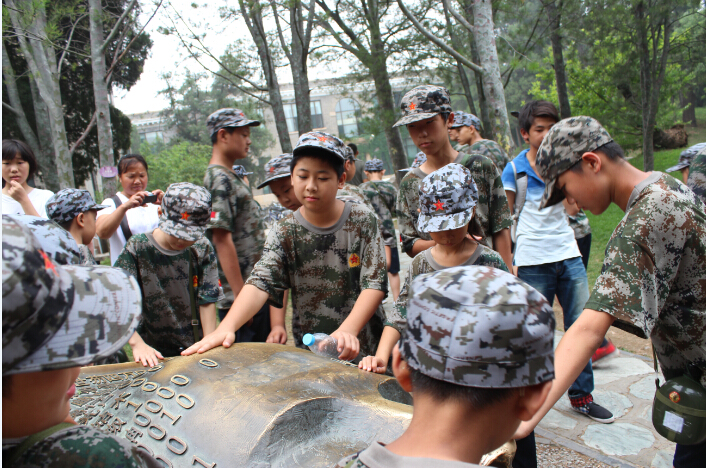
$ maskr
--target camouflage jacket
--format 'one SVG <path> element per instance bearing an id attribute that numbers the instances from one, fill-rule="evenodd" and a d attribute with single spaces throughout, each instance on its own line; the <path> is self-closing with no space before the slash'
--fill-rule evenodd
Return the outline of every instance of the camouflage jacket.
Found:
<path id="1" fill-rule="evenodd" d="M 569 225 L 573 230 L 575 239 L 580 239 L 586 236 L 591 233 L 591 230 L 588 218 L 583 210 L 579 210 L 579 212 L 574 216 L 568 216 L 568 221 Z"/>
<path id="2" fill-rule="evenodd" d="M 465 153 L 472 154 L 474 153 L 481 154 L 489 158 L 496 166 L 501 173 L 510 160 L 510 159 L 504 149 L 495 141 L 483 139 L 469 146 L 465 146 L 462 151 Z"/>
<path id="3" fill-rule="evenodd" d="M 482 155 L 459 153 L 455 162 L 463 165 L 470 170 L 477 187 L 479 198 L 473 222 L 478 223 L 485 238 L 480 242 L 493 249 L 492 235 L 511 226 L 512 222 L 506 196 L 499 171 L 492 161 Z M 397 216 L 403 250 L 407 252 L 411 250 L 414 243 L 418 240 L 431 240 L 430 234 L 418 231 L 417 222 L 419 214 L 419 186 L 422 179 L 428 175 L 419 168 L 415 168 L 407 173 L 400 183 L 399 193 L 397 200 Z"/>
<path id="4" fill-rule="evenodd" d="M 413 279 L 422 274 L 429 273 L 447 268 L 435 261 L 431 253 L 432 247 L 422 252 L 415 257 L 409 266 L 404 282 L 403 286 L 393 307 L 390 315 L 385 323 L 386 326 L 390 326 L 396 329 L 401 333 L 406 327 L 407 317 L 406 309 L 410 285 Z M 509 272 L 508 268 L 498 253 L 484 246 L 479 244 L 474 252 L 468 260 L 459 266 L 481 265 L 496 268 L 504 271 Z"/>
<path id="5" fill-rule="evenodd" d="M 234 243 L 243 280 L 247 279 L 256 263 L 261 257 L 265 239 L 263 217 L 259 204 L 254 200 L 251 189 L 238 177 L 230 170 L 218 165 L 210 165 L 207 169 L 204 179 L 204 187 L 211 193 L 212 201 L 212 213 L 207 232 L 208 239 L 212 241 L 212 229 L 217 228 L 230 231 Z M 217 307 L 223 309 L 230 308 L 234 299 L 234 294 L 218 261 L 218 274 L 226 298 L 218 302 Z"/>
<path id="6" fill-rule="evenodd" d="M 181 251 L 166 250 L 157 244 L 151 232 L 132 236 L 118 258 L 114 266 L 126 270 L 137 279 L 142 292 L 143 302 L 143 316 L 137 331 L 146 343 L 162 353 L 165 357 L 177 355 L 180 348 L 185 348 L 194 343 L 194 335 L 191 323 L 192 315 L 189 288 L 189 249 L 192 253 L 198 285 L 195 291 L 198 305 L 204 305 L 216 302 L 219 298 L 219 289 L 214 248 L 207 239 L 202 238 L 189 248 Z"/>
<path id="7" fill-rule="evenodd" d="M 382 443 L 376 442 L 366 449 L 357 453 L 348 456 L 339 461 L 333 468 L 395 468 L 399 467 L 412 468 L 426 468 L 430 467 L 439 468 L 459 468 L 463 467 L 472 468 L 480 468 L 480 465 L 461 462 L 426 458 L 408 457 L 398 455 L 386 449 Z"/>
<path id="8" fill-rule="evenodd" d="M 78 245 L 80 256 L 80 265 L 85 266 L 90 266 L 97 265 L 97 261 L 95 259 L 88 246 L 83 244 Z"/>
<path id="9" fill-rule="evenodd" d="M 700 151 L 694 158 L 690 166 L 688 179 L 687 182 L 688 187 L 706 204 L 706 148 Z"/>
<path id="10" fill-rule="evenodd" d="M 382 222 L 381 227 L 382 235 L 386 245 L 392 247 L 396 247 L 397 243 L 394 226 L 393 218 L 395 215 L 395 211 L 397 191 L 395 187 L 392 183 L 385 181 L 369 181 L 360 185 L 359 187 L 369 200 L 379 218 Z"/>
<path id="11" fill-rule="evenodd" d="M 368 208 L 375 213 L 375 209 L 371 202 L 366 196 L 362 189 L 349 183 L 345 183 L 343 188 L 337 191 L 337 198 L 341 199 L 345 201 L 349 198 L 363 204 Z"/>
<path id="12" fill-rule="evenodd" d="M 292 328 L 296 346 L 304 348 L 302 340 L 304 334 L 319 332 L 330 334 L 335 331 L 348 316 L 363 289 L 374 289 L 387 292 L 386 258 L 376 215 L 363 206 L 347 202 L 340 220 L 333 226 L 323 229 L 314 226 L 303 218 L 299 210 L 283 219 L 269 231 L 262 257 L 246 282 L 269 294 L 269 304 L 281 308 L 285 289 L 290 289 L 293 309 Z M 380 304 L 376 313 L 358 335 L 361 347 L 360 356 L 374 354 L 382 331 L 383 310 Z"/>
<path id="13" fill-rule="evenodd" d="M 116 438 L 86 426 L 76 426 L 60 430 L 33 445 L 23 453 L 17 462 L 11 466 L 18 468 L 46 468 L 59 466 L 63 468 L 82 468 L 90 466 L 108 468 L 158 468 L 163 466 L 149 454 L 145 449 L 129 443 L 125 439 Z M 3 439 L 3 462 L 7 461 L 16 447 L 20 445 L 26 438 Z"/>
<path id="14" fill-rule="evenodd" d="M 605 312 L 616 318 L 613 325 L 638 336 L 651 339 L 664 374 L 667 379 L 683 374 L 691 363 L 706 371 L 706 251 L 706 217 L 704 204 L 683 184 L 670 176 L 655 171 L 647 179 L 636 186 L 627 204 L 626 214 L 614 231 L 607 245 L 602 271 L 584 308 Z"/>

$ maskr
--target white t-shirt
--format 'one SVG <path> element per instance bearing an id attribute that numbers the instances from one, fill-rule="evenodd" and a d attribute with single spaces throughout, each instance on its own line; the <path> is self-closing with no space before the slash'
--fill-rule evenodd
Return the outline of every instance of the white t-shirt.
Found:
<path id="1" fill-rule="evenodd" d="M 35 188 L 28 193 L 28 198 L 41 218 L 48 218 L 45 207 L 46 203 L 54 194 L 52 191 Z M 2 214 L 26 214 L 22 208 L 19 202 L 18 202 L 8 195 L 2 194 Z"/>
<path id="2" fill-rule="evenodd" d="M 126 213 L 128 224 L 133 235 L 139 234 L 151 231 L 158 227 L 159 217 L 159 206 L 154 204 L 148 203 L 147 205 L 130 209 Z M 121 227 L 118 225 L 117 231 L 109 238 L 111 265 L 113 265 L 122 251 L 126 243 Z M 115 203 L 111 198 L 107 198 L 100 203 L 109 207 L 98 211 L 97 217 L 112 214 L 115 210 Z M 117 193 L 122 203 L 126 203 L 129 199 L 121 193 Z"/>

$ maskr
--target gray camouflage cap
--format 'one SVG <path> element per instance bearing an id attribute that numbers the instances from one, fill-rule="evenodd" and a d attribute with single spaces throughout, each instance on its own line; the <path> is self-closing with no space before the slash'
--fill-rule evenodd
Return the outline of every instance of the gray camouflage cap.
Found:
<path id="1" fill-rule="evenodd" d="M 335 136 L 324 132 L 314 131 L 301 135 L 293 151 L 293 156 L 313 151 L 317 153 L 323 150 L 324 152 L 336 157 L 343 161 L 347 161 L 347 151 L 350 150 L 352 152 L 351 148 L 345 145 L 342 140 Z"/>
<path id="2" fill-rule="evenodd" d="M 188 241 L 196 241 L 203 237 L 211 215 L 212 205 L 210 192 L 203 187 L 185 182 L 170 184 L 162 199 L 162 213 L 159 223 L 159 229 L 169 235 Z"/>
<path id="3" fill-rule="evenodd" d="M 706 149 L 706 142 L 703 143 L 699 143 L 690 147 L 682 152 L 679 159 L 678 164 L 667 169 L 666 168 L 666 172 L 672 172 L 686 168 L 690 166 L 694 158 L 701 150 Z"/>
<path id="4" fill-rule="evenodd" d="M 2 353 L 3 375 L 60 369 L 87 365 L 115 354 L 133 334 L 140 320 L 142 304 L 140 288 L 135 279 L 123 270 L 105 266 L 84 267 L 75 265 L 61 266 L 51 259 L 27 226 L 8 216 L 3 216 L 2 261 L 3 345 Z"/>
<path id="5" fill-rule="evenodd" d="M 432 378 L 462 386 L 489 388 L 514 388 L 534 385 L 554 379 L 554 356 L 553 345 L 555 322 L 552 308 L 540 293 L 512 274 L 488 266 L 459 266 L 417 276 L 411 283 L 407 308 L 407 326 L 401 337 L 399 347 L 402 356 L 409 366 Z"/>
<path id="6" fill-rule="evenodd" d="M 404 125 L 431 118 L 441 113 L 451 113 L 452 111 L 448 90 L 443 87 L 431 85 L 423 85 L 414 88 L 405 94 L 401 100 L 400 107 L 402 111 L 402 118 L 395 123 L 393 127 Z"/>
<path id="7" fill-rule="evenodd" d="M 402 169 L 398 171 L 402 172 L 406 172 L 418 167 L 419 167 L 426 162 L 427 158 L 426 154 L 422 152 L 418 152 L 411 166 L 408 168 Z"/>
<path id="8" fill-rule="evenodd" d="M 478 201 L 478 192 L 469 170 L 460 164 L 451 163 L 434 172 L 423 179 L 419 187 L 419 197 L 420 213 L 418 219 L 418 229 L 422 232 L 434 232 L 445 231 L 460 228 L 471 221 L 473 214 L 473 209 Z"/>
<path id="9" fill-rule="evenodd" d="M 540 205 L 540 209 L 552 206 L 562 201 L 565 197 L 561 190 L 555 190 L 558 176 L 582 160 L 583 153 L 590 152 L 614 140 L 596 119 L 585 116 L 578 116 L 564 119 L 554 125 L 545 136 L 537 152 L 536 169 L 546 186 Z"/>
<path id="10" fill-rule="evenodd" d="M 261 122 L 254 120 L 248 120 L 243 111 L 239 109 L 229 108 L 224 108 L 216 111 L 209 116 L 206 123 L 211 137 L 221 129 L 223 128 L 252 126 L 259 126 Z"/>
<path id="11" fill-rule="evenodd" d="M 240 165 L 236 165 L 232 166 L 232 168 L 233 172 L 238 176 L 242 178 L 242 177 L 253 174 L 253 172 L 247 172 L 244 166 Z"/>
<path id="12" fill-rule="evenodd" d="M 473 127 L 480 132 L 481 128 L 481 121 L 475 115 L 468 113 L 460 111 L 455 111 L 453 123 L 451 124 L 451 128 L 459 128 L 464 126 Z"/>
<path id="13" fill-rule="evenodd" d="M 90 194 L 87 190 L 71 188 L 61 190 L 48 199 L 45 206 L 48 217 L 55 222 L 62 224 L 71 221 L 77 216 L 82 213 L 91 210 L 99 210 L 109 207 L 106 205 L 100 205 L 95 202 Z"/>
<path id="14" fill-rule="evenodd" d="M 41 248 L 49 257 L 54 262 L 61 265 L 81 265 L 81 255 L 78 245 L 72 235 L 66 230 L 53 221 L 48 219 L 27 215 L 3 215 L 3 220 L 7 217 L 8 223 L 13 222 L 25 225 L 35 237 Z"/>
<path id="15" fill-rule="evenodd" d="M 375 158 L 377 159 L 372 159 L 365 162 L 364 167 L 364 171 L 374 172 L 378 171 L 382 171 L 384 169 L 382 160 Z"/>
<path id="16" fill-rule="evenodd" d="M 256 187 L 260 189 L 267 185 L 274 180 L 286 177 L 291 177 L 291 164 L 293 157 L 291 153 L 284 153 L 270 160 L 265 164 L 264 169 L 266 177 L 264 181 Z"/>

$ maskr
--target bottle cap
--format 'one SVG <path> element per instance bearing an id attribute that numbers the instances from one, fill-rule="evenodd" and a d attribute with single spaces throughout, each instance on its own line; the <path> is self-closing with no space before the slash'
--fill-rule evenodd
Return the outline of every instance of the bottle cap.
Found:
<path id="1" fill-rule="evenodd" d="M 310 346 L 314 344 L 315 340 L 315 338 L 313 334 L 305 334 L 302 341 L 305 346 Z"/>

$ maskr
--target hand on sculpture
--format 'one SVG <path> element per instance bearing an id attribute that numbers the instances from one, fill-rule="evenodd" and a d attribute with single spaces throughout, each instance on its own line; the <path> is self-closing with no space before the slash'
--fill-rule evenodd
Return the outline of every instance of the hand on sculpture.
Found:
<path id="1" fill-rule="evenodd" d="M 275 325 L 271 330 L 267 338 L 266 343 L 286 344 L 287 340 L 287 333 L 285 328 L 279 325 Z"/>
<path id="2" fill-rule="evenodd" d="M 387 366 L 387 362 L 380 358 L 376 356 L 367 356 L 361 360 L 358 366 L 361 369 L 366 371 L 380 374 L 385 373 Z"/>
<path id="3" fill-rule="evenodd" d="M 330 335 L 337 340 L 338 346 L 337 348 L 340 354 L 338 359 L 345 360 L 351 360 L 356 358 L 360 349 L 360 345 L 356 336 L 348 332 L 338 329 Z"/>
<path id="4" fill-rule="evenodd" d="M 220 325 L 216 330 L 206 336 L 201 340 L 180 353 L 184 356 L 190 355 L 196 353 L 200 354 L 219 346 L 230 347 L 235 341 L 235 332 L 222 330 Z"/>
<path id="5" fill-rule="evenodd" d="M 141 362 L 143 366 L 148 367 L 154 367 L 159 363 L 159 359 L 163 359 L 161 353 L 143 342 L 132 346 L 133 357 L 135 362 Z"/>

